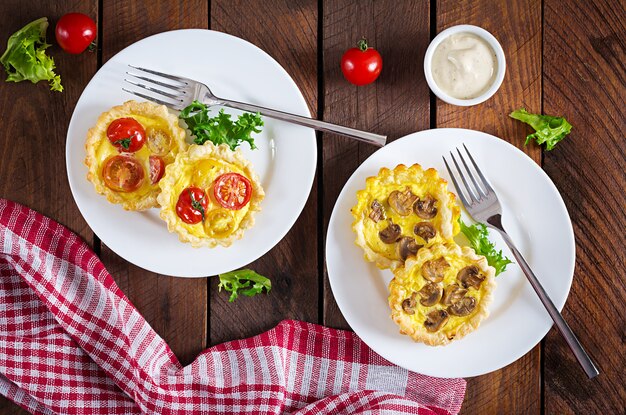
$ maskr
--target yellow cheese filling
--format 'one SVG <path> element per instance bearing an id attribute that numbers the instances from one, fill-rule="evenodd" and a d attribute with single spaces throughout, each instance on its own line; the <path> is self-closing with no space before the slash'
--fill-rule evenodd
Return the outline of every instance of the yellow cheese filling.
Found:
<path id="1" fill-rule="evenodd" d="M 442 255 L 450 266 L 446 268 L 442 282 L 438 283 L 444 287 L 453 284 L 460 284 L 456 277 L 459 271 L 467 266 L 475 264 L 471 259 L 454 255 Z M 425 285 L 430 282 L 422 276 L 421 267 L 413 267 L 403 281 L 402 287 L 407 299 L 414 292 L 418 292 Z M 414 309 L 415 313 L 409 316 L 412 322 L 417 325 L 423 326 L 426 319 L 426 315 L 434 310 L 447 309 L 447 307 L 440 302 L 435 305 L 430 307 L 426 307 L 420 304 L 419 299 Z M 454 331 L 463 323 L 470 319 L 475 312 L 477 308 L 467 316 L 457 316 L 450 314 L 449 320 L 440 330 L 444 332 Z M 467 297 L 474 297 L 478 305 L 484 296 L 483 283 L 479 289 L 468 287 Z"/>
<path id="2" fill-rule="evenodd" d="M 120 197 L 127 201 L 139 199 L 152 192 L 159 189 L 158 183 L 151 184 L 150 177 L 150 168 L 149 157 L 154 153 L 150 150 L 151 146 L 148 142 L 150 138 L 152 130 L 167 134 L 169 138 L 169 145 L 176 147 L 173 151 L 166 151 L 161 157 L 166 165 L 174 161 L 175 155 L 180 150 L 175 143 L 167 122 L 161 118 L 151 117 L 132 113 L 125 116 L 125 117 L 133 118 L 140 123 L 146 132 L 146 141 L 139 151 L 132 153 L 124 153 L 130 155 L 139 161 L 144 170 L 144 178 L 141 186 L 136 190 L 132 192 L 120 192 L 112 190 Z M 106 134 L 108 124 L 95 147 L 94 155 L 99 169 L 98 173 L 102 181 L 102 168 L 108 158 L 122 154 L 110 141 Z"/>
<path id="3" fill-rule="evenodd" d="M 431 195 L 435 195 L 439 193 L 440 182 L 422 182 L 420 183 L 412 183 L 388 184 L 384 186 L 376 186 L 369 190 L 369 196 L 364 203 L 359 203 L 359 208 L 363 209 L 364 233 L 366 242 L 372 250 L 389 259 L 398 259 L 396 244 L 387 244 L 380 239 L 379 232 L 389 226 L 388 218 L 401 227 L 403 236 L 413 237 L 419 245 L 424 245 L 436 243 L 441 243 L 445 241 L 439 230 L 442 229 L 441 216 L 439 212 L 442 208 L 440 200 L 434 205 L 438 208 L 438 214 L 432 219 L 422 219 L 413 212 L 407 216 L 398 215 L 389 205 L 388 196 L 394 191 L 404 192 L 408 188 L 416 195 L 421 198 Z M 430 222 L 437 231 L 435 237 L 426 241 L 414 233 L 414 225 L 421 222 Z M 368 217 L 373 200 L 377 200 L 384 207 L 385 217 L 377 222 Z"/>
<path id="4" fill-rule="evenodd" d="M 227 237 L 238 229 L 242 220 L 246 215 L 250 206 L 250 202 L 238 210 L 225 209 L 214 199 L 214 181 L 223 174 L 234 172 L 247 177 L 244 171 L 236 165 L 220 159 L 209 158 L 190 164 L 183 164 L 176 173 L 178 179 L 172 189 L 170 203 L 174 210 L 180 194 L 188 187 L 197 187 L 203 189 L 209 198 L 208 206 L 205 210 L 205 221 L 197 224 L 188 224 L 179 219 L 179 225 L 193 235 L 201 238 L 207 236 L 217 238 Z"/>

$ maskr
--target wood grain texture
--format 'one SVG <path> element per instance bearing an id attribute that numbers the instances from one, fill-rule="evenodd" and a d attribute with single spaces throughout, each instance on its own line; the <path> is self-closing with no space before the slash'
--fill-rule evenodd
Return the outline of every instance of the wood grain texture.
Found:
<path id="1" fill-rule="evenodd" d="M 587 380 L 565 343 L 555 329 L 550 332 L 545 343 L 545 413 L 574 414 L 626 414 L 626 387 L 624 381 L 626 370 L 625 346 L 626 326 L 624 307 L 626 300 L 626 281 L 624 271 L 626 267 L 626 195 L 626 140 L 626 111 L 623 103 L 626 93 L 626 14 L 623 1 L 598 2 L 545 0 L 544 56 L 544 113 L 565 116 L 573 126 L 572 133 L 553 150 L 544 154 L 544 168 L 562 193 L 573 224 L 576 240 L 577 261 L 573 283 L 563 314 L 587 351 L 599 367 L 601 374 L 593 380 Z"/>
<path id="2" fill-rule="evenodd" d="M 183 365 L 191 362 L 195 356 L 207 345 L 207 280 L 175 278 L 155 274 L 134 266 L 118 256 L 103 244 L 101 258 L 119 286 L 155 330 L 170 346 Z M 206 1 L 200 0 L 181 2 L 171 2 L 166 0 L 137 2 L 119 1 L 103 1 L 102 20 L 102 49 L 103 63 L 123 48 L 147 36 L 169 30 L 185 28 L 208 28 L 208 6 Z"/>
<path id="3" fill-rule="evenodd" d="M 289 318 L 318 323 L 318 245 L 317 184 L 316 180 L 303 211 L 293 227 L 281 242 L 260 259 L 248 266 L 272 280 L 272 289 L 269 295 L 238 299 L 236 303 L 229 303 L 227 293 L 217 291 L 218 279 L 210 279 L 210 340 L 212 344 L 258 334 L 274 326 L 280 321 Z M 292 77 L 302 92 L 314 118 L 317 111 L 317 3 L 312 0 L 281 0 L 272 2 L 271 8 L 263 1 L 225 1 L 211 1 L 211 28 L 237 36 L 256 45 L 273 57 Z"/>
<path id="4" fill-rule="evenodd" d="M 0 182 L 0 196 L 26 205 L 65 225 L 81 236 L 92 246 L 92 234 L 79 212 L 70 191 L 65 164 L 65 145 L 67 129 L 74 107 L 83 89 L 97 68 L 96 54 L 68 55 L 55 44 L 46 51 L 54 59 L 65 90 L 61 92 L 50 91 L 47 82 L 43 81 L 35 85 L 27 81 L 16 83 L 3 81 L 6 75 L 2 69 L 2 81 L 0 88 L 0 122 L 3 127 L 0 131 L 0 156 L 3 178 Z M 54 28 L 57 21 L 68 8 L 97 17 L 97 1 L 73 1 L 61 6 L 54 2 L 25 3 L 21 1 L 4 1 L 0 15 L 0 46 L 4 52 L 9 36 L 30 22 L 41 17 L 48 17 L 47 40 L 54 44 Z"/>
<path id="5" fill-rule="evenodd" d="M 437 33 L 451 26 L 459 24 L 472 24 L 483 27 L 494 35 L 503 47 L 507 61 L 507 71 L 502 85 L 497 93 L 485 103 L 470 107 L 456 107 L 437 100 L 436 117 L 436 127 L 458 127 L 480 130 L 502 138 L 521 148 L 537 162 L 541 163 L 541 148 L 534 146 L 523 147 L 523 143 L 527 134 L 525 125 L 509 118 L 507 113 L 522 106 L 533 112 L 541 112 L 541 4 L 540 0 L 509 0 L 505 2 L 494 2 L 486 0 L 459 3 L 452 0 L 438 0 L 436 8 L 437 22 Z M 466 414 L 519 414 L 535 414 L 541 412 L 541 382 L 540 351 L 538 346 L 521 358 L 504 368 L 493 373 L 468 380 L 466 398 L 461 413 Z"/>
<path id="6" fill-rule="evenodd" d="M 407 134 L 429 128 L 429 92 L 423 73 L 423 57 L 429 41 L 429 2 L 357 1 L 324 1 L 323 6 L 323 34 L 324 120 L 386 135 L 389 142 Z M 375 151 L 376 147 L 335 135 L 323 133 L 323 210 L 324 236 L 336 200 L 347 179 L 362 162 Z M 346 82 L 340 68 L 341 57 L 346 50 L 354 46 L 361 37 L 367 38 L 370 45 L 378 50 L 383 58 L 383 67 L 380 77 L 372 84 L 358 87 Z M 338 308 L 325 275 L 324 288 L 324 324 L 332 327 L 349 328 Z"/>
<path id="7" fill-rule="evenodd" d="M 70 191 L 65 165 L 65 151 L 66 131 L 74 107 L 83 89 L 97 68 L 96 54 L 68 55 L 55 45 L 46 50 L 54 59 L 65 90 L 61 93 L 50 91 L 46 81 L 34 85 L 28 81 L 17 83 L 3 82 L 6 75 L 2 69 L 0 85 L 0 123 L 3 127 L 0 131 L 0 165 L 2 169 L 2 178 L 0 182 L 0 197 L 16 201 L 30 207 L 59 222 L 81 236 L 89 245 L 93 247 L 93 235 L 78 210 Z M 54 2 L 26 2 L 10 0 L 0 4 L 0 54 L 4 52 L 9 36 L 30 22 L 42 17 L 48 17 L 49 24 L 47 35 L 48 43 L 54 43 L 54 27 L 59 18 L 70 10 L 81 12 L 97 18 L 97 1 L 68 1 L 61 4 Z M 16 415 L 29 413 L 0 395 L 0 413 Z"/>

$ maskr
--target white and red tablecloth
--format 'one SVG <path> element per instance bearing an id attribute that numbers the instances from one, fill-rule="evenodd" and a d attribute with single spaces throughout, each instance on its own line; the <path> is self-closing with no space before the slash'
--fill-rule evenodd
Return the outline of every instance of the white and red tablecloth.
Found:
<path id="1" fill-rule="evenodd" d="M 271 414 L 456 414 L 460 409 L 465 391 L 465 381 L 461 379 L 438 379 L 407 371 L 388 362 L 373 352 L 353 333 L 286 319 L 272 330 L 248 339 L 232 341 L 206 349 L 188 366 L 182 367 L 166 343 L 154 331 L 124 295 L 98 258 L 80 238 L 56 222 L 14 202 L 0 199 L 0 393 L 35 414 Z"/>

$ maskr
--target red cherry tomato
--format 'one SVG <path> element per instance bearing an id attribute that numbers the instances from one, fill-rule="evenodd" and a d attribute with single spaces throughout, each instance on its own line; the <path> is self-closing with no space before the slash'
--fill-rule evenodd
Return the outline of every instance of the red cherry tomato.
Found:
<path id="1" fill-rule="evenodd" d="M 154 184 L 158 182 L 163 176 L 165 167 L 165 163 L 161 157 L 153 155 L 149 156 L 150 176 L 151 183 Z"/>
<path id="2" fill-rule="evenodd" d="M 238 210 L 244 207 L 250 200 L 252 192 L 252 186 L 250 181 L 242 175 L 237 173 L 227 173 L 218 177 L 214 182 L 214 196 L 218 203 L 225 208 L 233 210 Z"/>
<path id="3" fill-rule="evenodd" d="M 107 159 L 103 166 L 102 175 L 106 186 L 113 190 L 121 192 L 132 192 L 140 188 L 143 182 L 145 174 L 142 165 L 137 159 L 130 155 L 117 155 Z"/>
<path id="4" fill-rule="evenodd" d="M 368 46 L 365 39 L 361 39 L 358 43 L 358 47 L 352 48 L 346 51 L 342 57 L 341 62 L 341 68 L 345 78 L 351 83 L 358 86 L 366 85 L 375 81 L 381 73 L 382 67 L 382 58 L 378 51 Z"/>
<path id="5" fill-rule="evenodd" d="M 188 187 L 181 192 L 176 207 L 177 214 L 185 223 L 192 224 L 196 224 L 204 220 L 206 210 L 208 206 L 208 198 L 205 192 L 201 189 L 197 187 Z"/>
<path id="6" fill-rule="evenodd" d="M 121 152 L 136 152 L 144 145 L 146 138 L 146 134 L 144 129 L 141 124 L 132 118 L 120 118 L 112 121 L 107 130 L 107 136 L 110 142 Z"/>
<path id="7" fill-rule="evenodd" d="M 87 15 L 80 13 L 68 13 L 60 18 L 56 25 L 55 33 L 57 42 L 63 50 L 71 54 L 79 54 L 89 47 L 96 37 L 97 33 L 97 28 L 95 22 Z"/>

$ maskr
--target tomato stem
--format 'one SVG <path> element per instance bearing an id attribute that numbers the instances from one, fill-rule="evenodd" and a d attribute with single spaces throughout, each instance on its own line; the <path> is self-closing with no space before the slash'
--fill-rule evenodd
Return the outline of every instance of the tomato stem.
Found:
<path id="1" fill-rule="evenodd" d="M 357 43 L 358 48 L 363 52 L 365 52 L 368 48 L 368 46 L 367 41 L 365 37 L 362 37 Z"/>
<path id="2" fill-rule="evenodd" d="M 89 44 L 88 49 L 88 51 L 91 52 L 95 52 L 97 49 L 97 44 L 96 40 L 94 40 Z"/>
<path id="3" fill-rule="evenodd" d="M 206 220 L 205 219 L 205 210 L 200 201 L 204 199 L 204 197 L 203 197 L 199 200 L 195 199 L 191 190 L 188 190 L 191 201 L 192 208 L 201 213 L 202 221 Z"/>

